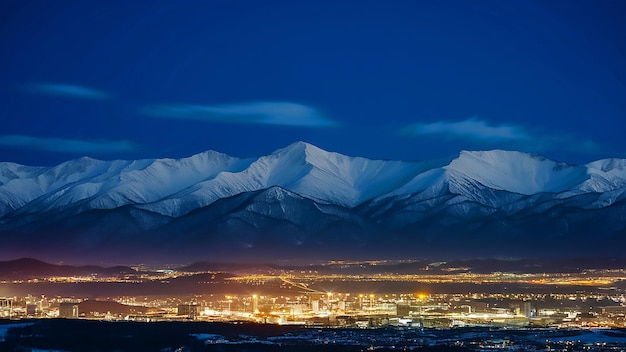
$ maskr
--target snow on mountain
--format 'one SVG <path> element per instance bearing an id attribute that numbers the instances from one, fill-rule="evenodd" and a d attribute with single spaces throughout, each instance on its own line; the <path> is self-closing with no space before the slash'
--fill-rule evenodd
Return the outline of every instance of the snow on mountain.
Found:
<path id="1" fill-rule="evenodd" d="M 0 187 L 0 191 L 31 190 L 26 192 L 12 192 L 13 194 L 27 196 L 33 205 L 25 211 L 32 213 L 49 211 L 69 206 L 80 206 L 80 211 L 91 209 L 110 209 L 130 204 L 145 204 L 158 201 L 204 180 L 209 179 L 226 170 L 238 170 L 246 166 L 249 162 L 212 151 L 209 151 L 179 160 L 167 159 L 128 161 L 114 161 L 108 162 L 85 158 L 77 159 L 49 169 L 40 175 L 12 181 Z"/>
<path id="2" fill-rule="evenodd" d="M 92 202 L 111 200 L 120 204 L 148 204 L 172 197 L 201 182 L 212 179 L 223 172 L 237 171 L 245 167 L 249 161 L 231 157 L 217 152 L 209 151 L 191 157 L 177 160 L 169 159 L 158 159 L 139 169 L 125 170 L 120 173 L 113 186 L 104 194 L 96 198 Z M 96 206 L 97 209 L 103 206 Z"/>
<path id="3" fill-rule="evenodd" d="M 626 187 L 626 159 L 603 159 L 587 164 L 587 168 L 590 178 L 581 186 L 581 190 L 589 192 L 607 192 L 619 188 Z"/>
<path id="4" fill-rule="evenodd" d="M 26 166 L 14 163 L 8 162 L 0 162 L 0 186 L 5 184 L 14 179 L 17 179 L 31 177 L 47 169 L 44 167 L 36 167 Z"/>
<path id="5" fill-rule="evenodd" d="M 535 249 L 540 241 L 547 249 L 556 244 L 561 248 L 569 239 L 586 240 L 591 237 L 613 242 L 615 249 L 626 240 L 626 159 L 604 159 L 584 165 L 570 165 L 527 153 L 497 150 L 477 152 L 461 152 L 455 159 L 426 161 L 399 161 L 373 160 L 328 152 L 307 143 L 298 142 L 261 157 L 242 159 L 211 151 L 180 159 L 159 159 L 102 161 L 88 158 L 72 160 L 53 167 L 33 167 L 0 162 L 0 230 L 5 248 L 24 249 L 24 243 L 34 244 L 46 250 L 53 247 L 61 251 L 71 247 L 78 251 L 142 251 L 148 246 L 158 254 L 176 247 L 185 255 L 192 252 L 202 255 L 206 248 L 269 248 L 271 253 L 299 250 L 335 248 L 343 254 L 346 242 L 376 251 L 387 244 L 390 253 L 437 244 L 447 251 L 451 243 L 483 249 L 483 244 L 489 243 L 496 253 L 512 239 Z"/>
<path id="6" fill-rule="evenodd" d="M 57 166 L 49 168 L 33 167 L 25 167 L 21 169 L 21 177 L 13 178 L 0 186 L 0 195 L 5 201 L 0 204 L 0 217 L 13 210 L 18 209 L 28 204 L 36 203 L 39 198 L 62 190 L 75 184 L 90 182 L 107 171 L 109 166 L 129 163 L 124 161 L 106 162 L 85 157 L 63 163 Z M 116 173 L 120 170 L 114 169 L 111 173 Z M 3 170 L 2 174 L 6 174 Z"/>
<path id="7" fill-rule="evenodd" d="M 337 204 L 348 207 L 353 207 L 368 199 L 381 194 L 387 193 L 409 181 L 415 174 L 424 170 L 424 165 L 419 162 L 410 162 L 373 160 L 357 157 L 350 157 L 336 153 L 328 152 L 309 144 L 299 142 L 278 151 L 268 157 L 277 167 L 272 170 L 265 186 L 278 185 L 302 195 L 322 202 Z"/>
<path id="8" fill-rule="evenodd" d="M 463 199 L 496 208 L 518 201 L 526 196 L 541 193 L 551 193 L 558 198 L 566 198 L 577 194 L 589 192 L 604 192 L 625 187 L 626 172 L 620 171 L 618 162 L 612 161 L 612 165 L 616 165 L 606 172 L 593 170 L 591 166 L 601 169 L 602 165 L 591 164 L 584 166 L 561 163 L 536 155 L 513 151 L 493 150 L 473 152 L 463 150 L 459 156 L 448 163 L 417 174 L 413 179 L 389 193 L 381 195 L 376 202 L 380 203 L 387 198 L 402 199 L 410 197 L 414 203 L 443 196 L 447 194 L 458 195 Z"/>
<path id="9" fill-rule="evenodd" d="M 520 152 L 499 150 L 472 152 L 465 151 L 461 152 L 460 156 L 444 168 L 450 173 L 450 178 L 460 183 L 477 183 L 496 190 L 500 190 L 527 195 L 544 192 L 556 193 L 568 190 L 588 179 L 587 168 L 583 166 L 573 166 L 553 161 L 542 157 Z"/>
<path id="10" fill-rule="evenodd" d="M 429 204 L 425 200 L 450 195 L 459 195 L 458 202 L 470 201 L 491 207 L 499 207 L 517 202 L 526 196 L 542 193 L 552 193 L 556 199 L 564 199 L 578 194 L 593 193 L 607 193 L 589 206 L 599 207 L 611 205 L 623 194 L 620 190 L 626 187 L 626 159 L 606 159 L 583 165 L 569 165 L 526 153 L 498 150 L 475 152 L 464 151 L 450 162 L 434 161 L 399 161 L 373 160 L 325 151 L 308 143 L 298 142 L 267 155 L 254 159 L 242 159 L 211 151 L 204 152 L 184 159 L 151 159 L 132 161 L 103 161 L 87 158 L 72 160 L 53 167 L 31 167 L 10 163 L 0 163 L 0 218 L 15 218 L 28 214 L 56 213 L 77 214 L 92 209 L 115 209 L 126 205 L 174 218 L 211 204 L 217 200 L 249 192 L 279 187 L 321 204 L 332 204 L 347 208 L 353 208 L 367 204 L 371 207 L 384 207 L 370 214 L 383 214 L 391 209 L 399 209 L 395 202 L 409 199 L 414 204 Z"/>
<path id="11" fill-rule="evenodd" d="M 287 241 L 293 241 L 302 236 L 313 233 L 319 234 L 328 230 L 336 223 L 360 223 L 360 218 L 341 206 L 318 204 L 314 201 L 279 187 L 271 187 L 267 189 L 240 194 L 232 197 L 221 199 L 206 207 L 197 209 L 177 219 L 163 231 L 168 232 L 178 232 L 182 226 L 187 233 L 204 233 L 210 236 L 214 233 L 248 237 L 258 233 L 275 232 L 274 237 L 288 232 Z"/>
<path id="12" fill-rule="evenodd" d="M 143 208 L 172 216 L 180 216 L 196 208 L 210 204 L 218 199 L 244 193 L 278 186 L 320 202 L 353 207 L 368 199 L 388 192 L 409 181 L 414 174 L 424 169 L 423 163 L 412 162 L 372 160 L 362 158 L 345 156 L 337 153 L 328 152 L 307 143 L 298 142 L 254 161 L 245 169 L 238 171 L 223 171 L 213 178 L 200 182 L 185 193 L 147 205 Z"/>

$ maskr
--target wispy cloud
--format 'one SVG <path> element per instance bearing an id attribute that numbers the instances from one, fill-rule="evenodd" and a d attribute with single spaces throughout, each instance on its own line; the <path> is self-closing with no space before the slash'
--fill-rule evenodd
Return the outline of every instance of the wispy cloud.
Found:
<path id="1" fill-rule="evenodd" d="M 126 152 L 135 150 L 136 146 L 132 142 L 123 140 L 118 141 L 104 140 L 82 140 L 59 138 L 46 138 L 22 135 L 0 135 L 0 146 L 17 147 L 52 152 L 58 152 L 82 154 L 91 153 Z"/>
<path id="2" fill-rule="evenodd" d="M 73 98 L 82 99 L 101 100 L 110 98 L 110 94 L 102 91 L 87 87 L 77 85 L 60 83 L 35 83 L 26 85 L 24 87 L 27 91 L 39 94 Z"/>
<path id="3" fill-rule="evenodd" d="M 401 134 L 413 136 L 423 136 L 442 137 L 448 140 L 455 140 L 464 145 L 481 148 L 510 148 L 520 150 L 538 152 L 555 151 L 555 150 L 590 154 L 599 152 L 603 149 L 598 143 L 590 139 L 568 133 L 554 133 L 535 128 L 532 129 L 518 124 L 493 124 L 478 118 L 470 118 L 464 120 L 451 122 L 447 121 L 442 121 L 426 123 L 418 123 L 407 126 L 400 130 Z"/>
<path id="4" fill-rule="evenodd" d="M 166 104 L 146 106 L 141 109 L 143 113 L 149 116 L 161 118 L 193 120 L 211 122 L 278 125 L 306 127 L 329 127 L 338 126 L 337 122 L 326 117 L 316 109 L 306 105 L 290 102 L 274 102 L 261 101 L 244 103 L 221 105 Z"/>
<path id="5" fill-rule="evenodd" d="M 453 122 L 443 121 L 427 123 L 416 123 L 403 128 L 403 132 L 412 135 L 436 135 L 445 136 L 451 138 L 456 138 L 489 141 L 516 141 L 529 139 L 530 135 L 520 126 L 509 124 L 492 125 L 485 121 L 475 118 L 470 118 L 465 120 Z"/>

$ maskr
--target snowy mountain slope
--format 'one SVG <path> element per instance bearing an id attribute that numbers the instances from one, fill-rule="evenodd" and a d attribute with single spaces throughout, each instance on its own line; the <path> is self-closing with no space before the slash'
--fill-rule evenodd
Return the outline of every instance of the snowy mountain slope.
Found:
<path id="1" fill-rule="evenodd" d="M 553 193 L 566 191 L 588 179 L 586 166 L 573 166 L 553 161 L 542 157 L 520 152 L 497 150 L 474 152 L 463 151 L 458 158 L 452 161 L 448 166 L 444 167 L 449 173 L 449 177 L 458 183 L 471 182 L 476 182 L 489 188 L 527 195 L 544 192 L 549 192 Z"/>
<path id="2" fill-rule="evenodd" d="M 206 207 L 198 209 L 173 221 L 162 229 L 162 233 L 180 233 L 181 229 L 190 236 L 202 242 L 209 238 L 216 242 L 225 241 L 234 241 L 239 245 L 246 248 L 269 245 L 268 241 L 275 246 L 287 244 L 295 246 L 314 243 L 329 239 L 352 238 L 364 228 L 375 226 L 371 221 L 348 209 L 337 205 L 319 204 L 314 201 L 278 187 L 272 187 L 261 191 L 250 192 L 219 200 Z"/>
<path id="3" fill-rule="evenodd" d="M 626 187 L 626 159 L 603 159 L 587 164 L 588 175 L 591 177 L 579 188 L 583 191 L 592 192 L 605 192 L 620 188 Z"/>
<path id="4" fill-rule="evenodd" d="M 9 162 L 0 162 L 0 186 L 1 186 L 14 179 L 27 178 L 34 174 L 39 174 L 47 169 L 44 167 L 31 167 Z"/>
<path id="5" fill-rule="evenodd" d="M 86 158 L 69 161 L 53 168 L 29 167 L 8 163 L 1 164 L 0 175 L 4 175 L 0 191 L 3 199 L 1 216 L 28 205 L 24 212 L 36 213 L 74 205 L 81 201 L 84 209 L 108 209 L 131 204 L 169 216 L 180 216 L 196 208 L 208 205 L 218 199 L 242 193 L 278 186 L 319 202 L 354 207 L 376 197 L 393 197 L 425 192 L 436 194 L 445 188 L 456 194 L 493 206 L 502 206 L 500 198 L 491 196 L 492 190 L 525 195 L 546 192 L 603 192 L 623 188 L 626 184 L 626 170 L 623 160 L 613 159 L 603 160 L 583 166 L 568 165 L 525 153 L 496 150 L 483 152 L 463 152 L 446 166 L 436 162 L 411 162 L 372 160 L 327 152 L 309 144 L 299 142 L 257 159 L 240 159 L 210 151 L 179 160 L 165 159 L 130 161 L 102 161 Z"/>
<path id="6" fill-rule="evenodd" d="M 423 199 L 429 199 L 449 192 L 491 207 L 500 207 L 515 201 L 526 195 L 541 193 L 551 193 L 557 196 L 567 197 L 573 194 L 602 191 L 603 192 L 623 188 L 626 173 L 614 172 L 608 176 L 606 172 L 598 171 L 587 166 L 571 165 L 557 162 L 538 156 L 525 153 L 511 151 L 493 150 L 494 151 L 471 152 L 464 151 L 447 165 L 418 174 L 413 179 L 391 192 L 381 195 L 381 199 L 390 197 L 399 198 L 418 195 Z"/>
<path id="7" fill-rule="evenodd" d="M 584 165 L 570 165 L 527 153 L 497 150 L 477 152 L 461 152 L 457 158 L 445 161 L 398 161 L 372 160 L 325 151 L 308 143 L 298 142 L 259 158 L 242 159 L 211 151 L 180 159 L 151 159 L 132 161 L 102 161 L 86 158 L 72 160 L 53 167 L 32 167 L 0 162 L 0 236 L 14 235 L 42 244 L 41 236 L 53 233 L 78 246 L 97 247 L 105 244 L 126 243 L 132 246 L 155 242 L 185 243 L 191 238 L 204 243 L 229 243 L 233 246 L 258 247 L 266 239 L 299 247 L 333 242 L 339 237 L 355 243 L 372 243 L 383 238 L 416 238 L 432 244 L 438 241 L 437 236 L 445 236 L 456 241 L 478 235 L 494 238 L 513 236 L 536 236 L 543 228 L 561 236 L 582 236 L 580 228 L 614 240 L 626 237 L 626 159 L 604 159 Z"/>
<path id="8" fill-rule="evenodd" d="M 523 195 L 547 192 L 567 197 L 574 194 L 593 192 L 607 192 L 626 187 L 626 161 L 618 159 L 601 160 L 584 166 L 572 166 L 529 154 L 499 150 L 479 152 L 461 152 L 460 156 L 446 165 L 439 162 L 411 162 L 372 160 L 327 152 L 309 144 L 299 142 L 257 159 L 240 159 L 210 151 L 179 160 L 165 159 L 129 161 L 100 161 L 88 158 L 76 159 L 51 168 L 30 167 L 9 163 L 0 164 L 0 175 L 3 175 L 0 195 L 4 201 L 0 205 L 0 216 L 41 213 L 75 208 L 77 213 L 88 209 L 112 209 L 126 205 L 134 205 L 146 210 L 172 217 L 177 217 L 222 198 L 278 186 L 322 203 L 335 204 L 351 208 L 375 198 L 400 198 L 420 194 L 425 200 L 448 191 L 485 205 L 499 207 L 514 201 Z"/>
<path id="9" fill-rule="evenodd" d="M 329 153 L 309 144 L 299 142 L 277 151 L 270 155 L 261 157 L 240 172 L 224 172 L 213 179 L 198 184 L 197 189 L 181 198 L 180 211 L 170 214 L 175 216 L 183 214 L 194 208 L 208 205 L 217 199 L 245 192 L 258 190 L 278 186 L 315 200 L 326 203 L 352 207 L 372 197 L 385 193 L 406 182 L 416 173 L 424 168 L 423 163 L 417 162 L 383 161 L 349 157 L 336 153 Z M 160 212 L 169 207 L 156 204 L 150 208 Z"/>
<path id="10" fill-rule="evenodd" d="M 83 158 L 65 163 L 57 167 L 51 168 L 40 174 L 12 180 L 0 188 L 0 194 L 6 194 L 6 199 L 14 200 L 12 204 L 30 204 L 24 208 L 13 206 L 9 209 L 17 209 L 17 213 L 40 213 L 80 206 L 81 211 L 92 209 L 111 209 L 130 204 L 145 204 L 161 200 L 207 179 L 212 178 L 223 171 L 236 171 L 245 167 L 250 161 L 230 157 L 220 153 L 209 151 L 188 158 L 177 160 L 168 159 L 106 162 Z"/>
<path id="11" fill-rule="evenodd" d="M 36 203 L 40 197 L 45 197 L 56 192 L 62 191 L 74 185 L 89 183 L 102 177 L 106 178 L 107 170 L 112 174 L 116 174 L 125 166 L 133 163 L 126 161 L 105 162 L 85 157 L 63 163 L 57 166 L 49 168 L 22 166 L 20 176 L 9 179 L 0 186 L 0 197 L 4 200 L 0 205 L 0 217 L 14 210 L 19 209 L 26 205 L 31 205 Z M 8 174 L 4 167 L 0 174 Z"/>

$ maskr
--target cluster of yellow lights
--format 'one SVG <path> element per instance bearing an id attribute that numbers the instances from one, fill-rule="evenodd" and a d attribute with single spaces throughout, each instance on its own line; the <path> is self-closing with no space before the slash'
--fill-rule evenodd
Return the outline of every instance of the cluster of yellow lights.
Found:
<path id="1" fill-rule="evenodd" d="M 461 273 L 457 274 L 429 275 L 400 275 L 390 274 L 368 275 L 313 274 L 289 275 L 246 275 L 228 278 L 225 280 L 249 282 L 259 282 L 275 280 L 281 280 L 299 286 L 304 285 L 300 283 L 294 283 L 294 280 L 325 281 L 393 281 L 432 283 L 522 283 L 538 285 L 568 285 L 591 286 L 600 286 L 611 285 L 621 280 L 626 280 L 626 277 L 610 276 L 612 277 L 585 275 L 576 276 L 569 274 L 504 274 L 500 273 L 482 274 Z"/>

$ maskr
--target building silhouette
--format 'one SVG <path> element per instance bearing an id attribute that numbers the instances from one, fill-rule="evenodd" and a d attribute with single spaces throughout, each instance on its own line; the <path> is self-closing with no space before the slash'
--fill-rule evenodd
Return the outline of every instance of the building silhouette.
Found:
<path id="1" fill-rule="evenodd" d="M 74 302 L 62 302 L 60 303 L 59 312 L 59 317 L 62 318 L 77 318 L 78 316 L 79 309 L 78 308 L 78 303 Z"/>

